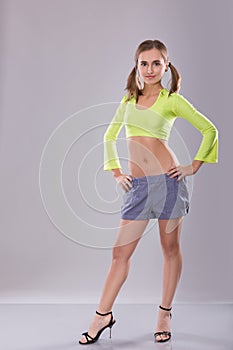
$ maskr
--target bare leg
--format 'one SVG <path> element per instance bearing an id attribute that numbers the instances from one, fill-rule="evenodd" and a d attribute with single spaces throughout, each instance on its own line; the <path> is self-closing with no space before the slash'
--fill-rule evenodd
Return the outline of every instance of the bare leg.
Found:
<path id="1" fill-rule="evenodd" d="M 164 258 L 163 276 L 162 299 L 161 305 L 166 308 L 170 308 L 174 297 L 178 282 L 180 278 L 182 267 L 182 256 L 180 246 L 180 236 L 182 225 L 182 217 L 177 219 L 165 220 L 158 220 L 160 232 L 160 237 Z M 170 312 L 159 309 L 158 320 L 156 332 L 159 331 L 170 331 Z M 166 335 L 156 336 L 156 340 L 165 339 L 169 337 Z"/>
<path id="2" fill-rule="evenodd" d="M 105 313 L 111 311 L 114 302 L 119 292 L 121 287 L 125 281 L 128 275 L 130 264 L 130 259 L 147 225 L 149 220 L 120 220 L 120 224 L 117 239 L 113 248 L 112 255 L 112 261 L 103 290 L 99 305 L 98 304 L 97 310 L 101 313 Z M 94 337 L 100 329 L 109 323 L 111 316 L 112 315 L 102 316 L 95 315 L 91 325 L 88 332 L 90 336 Z M 86 342 L 85 337 L 81 337 L 81 342 Z"/>

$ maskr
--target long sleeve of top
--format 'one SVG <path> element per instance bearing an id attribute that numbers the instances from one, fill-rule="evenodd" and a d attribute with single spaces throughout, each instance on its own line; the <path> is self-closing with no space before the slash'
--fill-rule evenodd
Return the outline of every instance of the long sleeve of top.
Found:
<path id="1" fill-rule="evenodd" d="M 202 114 L 189 102 L 181 95 L 177 95 L 175 109 L 177 116 L 181 117 L 185 119 L 190 123 L 198 130 L 202 133 L 203 136 L 201 144 L 194 158 L 196 160 L 200 160 L 205 162 L 216 163 L 218 162 L 218 131 L 214 124 L 207 118 Z"/>
<path id="2" fill-rule="evenodd" d="M 106 131 L 104 135 L 104 170 L 111 170 L 117 168 L 122 168 L 119 160 L 116 143 L 117 138 L 120 131 L 123 126 L 125 109 L 126 109 L 126 104 L 125 102 L 126 98 L 126 94 L 122 99 L 111 122 Z"/>
<path id="3" fill-rule="evenodd" d="M 170 133 L 175 120 L 178 117 L 184 118 L 193 125 L 196 129 L 202 133 L 202 141 L 194 159 L 203 161 L 207 163 L 218 163 L 218 131 L 215 125 L 206 117 L 202 114 L 186 99 L 181 95 L 174 93 L 168 96 L 169 91 L 163 88 L 155 102 L 151 107 L 145 110 L 137 109 L 135 96 L 130 101 L 126 102 L 127 94 L 123 97 L 110 124 L 107 129 L 104 135 L 104 170 L 111 170 L 117 168 L 121 168 L 117 151 L 116 141 L 119 133 L 123 125 L 125 125 L 126 133 L 126 138 L 133 136 L 146 136 L 169 140 Z"/>

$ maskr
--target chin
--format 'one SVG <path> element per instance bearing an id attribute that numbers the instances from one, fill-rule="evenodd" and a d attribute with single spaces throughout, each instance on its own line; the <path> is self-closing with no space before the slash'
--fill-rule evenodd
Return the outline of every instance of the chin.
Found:
<path id="1" fill-rule="evenodd" d="M 145 84 L 150 85 L 154 85 L 159 83 L 156 81 L 146 81 Z"/>

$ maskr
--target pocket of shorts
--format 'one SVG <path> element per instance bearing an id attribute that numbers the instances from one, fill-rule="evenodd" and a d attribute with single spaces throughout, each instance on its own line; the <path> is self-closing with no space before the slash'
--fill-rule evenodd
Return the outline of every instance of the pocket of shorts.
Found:
<path id="1" fill-rule="evenodd" d="M 131 187 L 131 189 L 130 187 L 128 191 L 124 190 L 123 196 L 124 195 L 125 195 L 132 191 L 133 187 Z"/>
<path id="2" fill-rule="evenodd" d="M 177 180 L 178 176 L 177 176 L 173 178 L 169 178 L 171 177 L 167 176 L 166 183 L 167 192 L 173 192 L 177 193 L 179 186 L 179 182 L 177 182 Z"/>
<path id="3" fill-rule="evenodd" d="M 131 193 L 133 189 L 133 185 L 131 188 L 130 187 L 128 191 L 124 190 L 123 194 L 123 198 L 126 198 L 129 194 L 130 193 Z"/>
<path id="4" fill-rule="evenodd" d="M 133 186 L 127 191 L 124 192 L 123 197 L 123 201 L 124 203 L 128 202 L 132 202 L 130 201 L 134 198 L 132 197 L 135 197 L 135 191 L 138 189 L 139 185 L 137 182 L 136 184 L 134 183 L 135 184 L 132 183 Z"/>
<path id="5" fill-rule="evenodd" d="M 132 186 L 129 190 L 124 192 L 124 194 L 126 194 L 130 192 L 134 192 L 139 186 L 139 183 L 136 183 L 136 184 L 132 182 L 132 184 L 131 182 Z"/>

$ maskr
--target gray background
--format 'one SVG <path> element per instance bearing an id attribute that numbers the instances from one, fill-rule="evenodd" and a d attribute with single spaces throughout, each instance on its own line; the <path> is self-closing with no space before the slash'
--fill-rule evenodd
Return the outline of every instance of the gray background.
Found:
<path id="1" fill-rule="evenodd" d="M 232 115 L 230 105 L 232 101 L 232 1 L 148 1 L 119 1 L 31 0 L 10 1 L 0 1 L 1 51 L 1 109 L 0 142 L 1 162 L 0 183 L 1 189 L 0 302 L 72 302 L 89 303 L 98 301 L 111 258 L 111 250 L 88 247 L 66 237 L 49 218 L 43 205 L 39 185 L 39 174 L 42 152 L 50 136 L 59 124 L 78 111 L 91 106 L 114 102 L 113 112 L 123 95 L 127 77 L 133 66 L 133 58 L 137 45 L 145 39 L 160 39 L 168 46 L 171 61 L 176 65 L 182 76 L 182 88 L 180 92 L 214 122 L 220 132 L 219 164 L 205 164 L 195 176 L 191 210 L 184 222 L 182 234 L 182 245 L 184 260 L 183 274 L 176 296 L 176 302 L 233 302 L 232 265 L 232 189 L 229 165 L 232 158 Z M 118 303 L 155 303 L 160 301 L 161 285 L 162 259 L 156 222 L 142 240 L 133 257 L 130 275 L 117 299 Z M 191 153 L 193 157 L 201 139 L 198 132 L 185 121 L 177 120 L 175 124 Z M 119 194 L 111 173 L 99 170 L 97 180 L 98 189 L 104 188 L 102 195 L 105 200 L 108 193 Z M 71 180 L 69 190 L 77 202 L 82 201 Z M 109 122 L 113 114 L 102 117 L 97 112 L 96 121 Z M 89 227 L 81 222 L 77 232 L 89 234 Z M 88 142 L 76 147 L 76 155 L 78 160 L 78 150 L 89 151 Z M 102 127 L 95 141 L 100 143 L 103 133 Z M 85 130 L 85 117 L 80 119 L 80 128 Z M 104 225 L 105 221 L 100 214 L 99 225 Z M 70 178 L 75 178 L 77 174 L 71 169 Z M 114 223 L 119 217 L 119 212 L 114 215 Z M 109 223 L 112 215 L 106 215 L 106 219 Z M 98 155 L 102 159 L 102 147 Z M 120 205 L 118 197 L 115 204 Z"/>

